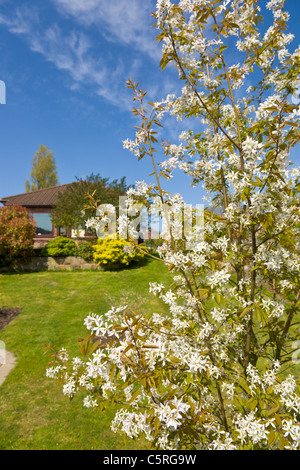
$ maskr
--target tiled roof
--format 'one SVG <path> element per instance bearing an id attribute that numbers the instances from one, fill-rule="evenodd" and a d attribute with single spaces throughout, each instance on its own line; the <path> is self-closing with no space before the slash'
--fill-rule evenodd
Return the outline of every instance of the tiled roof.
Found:
<path id="1" fill-rule="evenodd" d="M 17 204 L 25 206 L 51 206 L 55 205 L 57 198 L 58 194 L 63 191 L 72 183 L 67 183 L 69 184 L 65 184 L 47 188 L 34 191 L 6 197 L 0 198 L 0 202 L 10 204 Z"/>

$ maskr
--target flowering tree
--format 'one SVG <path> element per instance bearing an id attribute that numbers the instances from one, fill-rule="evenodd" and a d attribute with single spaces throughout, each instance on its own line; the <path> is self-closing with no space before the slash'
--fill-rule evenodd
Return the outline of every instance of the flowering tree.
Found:
<path id="1" fill-rule="evenodd" d="M 167 194 L 160 184 L 161 176 L 170 177 L 174 168 L 179 168 L 191 176 L 195 184 L 201 182 L 215 204 L 224 208 L 222 216 L 206 211 L 204 215 L 203 239 L 195 238 L 197 226 L 184 238 L 174 237 L 174 225 L 170 217 L 164 244 L 159 249 L 160 259 L 167 264 L 175 279 L 171 290 L 153 281 L 149 292 L 160 297 L 171 313 L 166 317 L 155 313 L 149 318 L 129 311 L 126 306 L 114 307 L 104 315 L 91 314 L 84 320 L 90 335 L 80 343 L 85 358 L 69 359 L 65 349 L 54 353 L 54 362 L 47 372 L 48 376 L 62 379 L 64 393 L 72 398 L 78 389 L 87 390 L 83 405 L 100 410 L 111 402 L 120 404 L 111 428 L 133 438 L 144 435 L 156 449 L 298 449 L 300 445 L 300 399 L 297 366 L 297 318 L 300 302 L 299 200 L 300 170 L 292 166 L 289 157 L 291 149 L 299 142 L 300 110 L 291 99 L 297 88 L 300 69 L 300 47 L 291 53 L 288 47 L 294 36 L 285 32 L 289 15 L 284 9 L 285 0 L 272 0 L 266 3 L 266 19 L 272 22 L 265 30 L 258 0 L 182 0 L 175 2 L 158 0 L 155 16 L 159 31 L 158 40 L 163 42 L 162 68 L 174 63 L 184 85 L 180 96 L 169 96 L 160 103 L 145 103 L 145 93 L 129 80 L 136 104 L 133 113 L 142 119 L 134 140 L 127 140 L 123 145 L 139 157 L 152 159 L 156 181 L 152 186 L 142 184 L 128 194 L 129 205 L 139 199 L 153 201 L 164 210 L 181 202 L 180 196 Z M 179 119 L 197 118 L 198 130 L 182 132 L 179 144 L 162 143 L 163 160 L 157 165 L 154 152 L 158 151 L 157 133 L 166 112 Z M 188 251 L 185 244 L 191 236 L 195 242 Z"/>

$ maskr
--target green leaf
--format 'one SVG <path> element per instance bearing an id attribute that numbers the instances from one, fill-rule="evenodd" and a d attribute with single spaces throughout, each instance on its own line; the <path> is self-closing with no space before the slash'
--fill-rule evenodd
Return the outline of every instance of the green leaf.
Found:
<path id="1" fill-rule="evenodd" d="M 168 58 L 164 57 L 163 57 L 160 62 L 159 67 L 160 65 L 161 70 L 164 70 L 169 63 L 170 59 L 167 57 Z"/>
<path id="2" fill-rule="evenodd" d="M 242 312 L 239 316 L 240 319 L 244 317 L 247 312 L 252 308 L 252 305 L 248 306 L 242 311 Z"/>
<path id="3" fill-rule="evenodd" d="M 273 431 L 271 431 L 268 436 L 268 447 L 271 448 L 274 443 L 275 443 L 278 438 L 278 433 Z"/>
<path id="4" fill-rule="evenodd" d="M 141 389 L 140 388 L 134 392 L 131 398 L 129 403 L 131 404 L 140 394 L 141 393 Z"/>
<path id="5" fill-rule="evenodd" d="M 280 407 L 280 404 L 277 405 L 271 409 L 269 410 L 268 410 L 267 414 L 268 416 L 272 416 L 275 413 L 277 413 Z"/>
<path id="6" fill-rule="evenodd" d="M 101 341 L 96 341 L 89 350 L 88 353 L 89 354 L 93 354 L 99 347 L 101 343 L 99 342 Z"/>
<path id="7" fill-rule="evenodd" d="M 258 403 L 258 399 L 254 398 L 252 398 L 247 402 L 249 403 L 247 403 L 251 411 L 252 411 L 257 407 Z"/>
<path id="8" fill-rule="evenodd" d="M 282 428 L 282 421 L 280 417 L 276 412 L 274 416 L 274 417 L 276 421 L 276 422 L 280 428 L 281 426 Z"/>
<path id="9" fill-rule="evenodd" d="M 192 436 L 198 441 L 199 441 L 199 435 L 193 427 L 194 426 L 187 426 L 184 428 L 186 432 Z"/>
<path id="10" fill-rule="evenodd" d="M 286 440 L 282 434 L 280 432 L 279 437 L 279 446 L 280 450 L 284 450 L 286 444 Z"/>

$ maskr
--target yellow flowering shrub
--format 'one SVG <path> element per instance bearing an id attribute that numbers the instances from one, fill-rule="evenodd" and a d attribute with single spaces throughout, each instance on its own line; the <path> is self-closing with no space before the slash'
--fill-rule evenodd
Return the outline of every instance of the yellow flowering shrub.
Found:
<path id="1" fill-rule="evenodd" d="M 133 262 L 137 262 L 142 260 L 144 258 L 144 254 L 138 251 L 131 248 L 131 244 L 124 239 L 118 239 L 108 237 L 104 239 L 98 239 L 96 245 L 93 245 L 94 252 L 93 257 L 94 261 L 98 264 L 108 269 L 120 267 L 127 266 Z"/>

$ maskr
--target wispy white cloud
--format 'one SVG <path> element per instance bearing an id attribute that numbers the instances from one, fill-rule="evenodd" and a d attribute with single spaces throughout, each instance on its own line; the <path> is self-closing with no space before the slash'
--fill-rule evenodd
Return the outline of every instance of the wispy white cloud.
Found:
<path id="1" fill-rule="evenodd" d="M 159 48 L 153 41 L 154 35 L 154 31 L 150 28 L 154 21 L 151 15 L 155 8 L 155 0 L 115 0 L 111 1 L 105 0 L 52 0 L 60 13 L 71 17 L 80 24 L 96 27 L 101 34 L 105 35 L 106 39 L 112 41 L 125 45 L 129 45 L 135 49 L 147 54 L 152 58 L 157 60 L 159 56 Z"/>
<path id="2" fill-rule="evenodd" d="M 0 25 L 4 26 L 12 33 L 23 37 L 32 51 L 40 54 L 48 61 L 52 63 L 58 70 L 66 72 L 71 79 L 70 86 L 72 90 L 85 88 L 97 95 L 102 97 L 113 104 L 119 107 L 128 109 L 130 105 L 128 96 L 125 89 L 124 64 L 121 57 L 114 57 L 113 64 L 108 60 L 105 54 L 101 56 L 98 51 L 96 53 L 93 42 L 84 32 L 71 29 L 67 32 L 61 29 L 57 23 L 52 24 L 46 28 L 39 21 L 38 9 L 19 8 L 10 16 L 0 14 Z"/>
<path id="3" fill-rule="evenodd" d="M 153 100 L 160 99 L 156 94 L 164 91 L 164 83 L 160 77 L 155 79 L 146 72 L 147 67 L 158 66 L 160 58 L 160 46 L 154 42 L 155 32 L 151 26 L 154 20 L 151 16 L 151 12 L 155 9 L 155 0 L 50 0 L 50 4 L 54 5 L 56 10 L 56 16 L 52 22 L 46 22 L 41 8 L 35 4 L 29 8 L 25 2 L 15 8 L 5 9 L 6 13 L 2 14 L 0 9 L 0 25 L 4 26 L 12 33 L 24 39 L 32 51 L 40 54 L 47 61 L 51 63 L 60 71 L 65 74 L 69 88 L 74 91 L 85 90 L 90 94 L 98 95 L 119 108 L 127 110 L 132 108 L 131 96 L 125 86 L 126 79 L 132 78 L 136 81 L 144 80 L 143 86 L 147 87 Z"/>
<path id="4" fill-rule="evenodd" d="M 15 10 L 11 16 L 3 15 L 5 14 L 0 14 L 0 24 L 8 28 L 11 33 L 18 34 L 29 34 L 32 28 L 32 25 L 38 23 L 38 15 L 36 9 L 30 9 L 26 7 L 21 9 L 19 8 L 15 9 Z"/>

